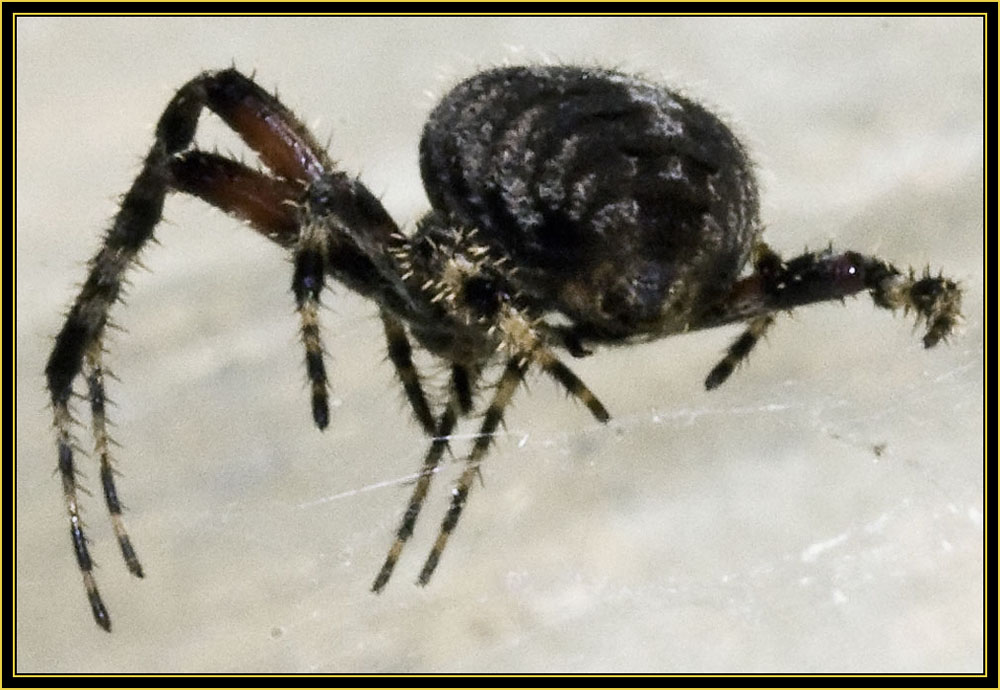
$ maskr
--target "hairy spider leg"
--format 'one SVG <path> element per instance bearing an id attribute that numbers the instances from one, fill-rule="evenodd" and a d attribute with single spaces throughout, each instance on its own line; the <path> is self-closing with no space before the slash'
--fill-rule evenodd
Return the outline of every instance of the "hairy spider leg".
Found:
<path id="1" fill-rule="evenodd" d="M 400 320 L 385 310 L 380 310 L 380 315 L 383 325 L 388 348 L 388 355 L 395 368 L 415 417 L 428 435 L 436 436 L 436 425 L 421 383 L 421 379 L 412 359 L 412 349 L 403 324 Z M 459 386 L 453 383 L 453 389 L 457 391 Z M 468 390 L 468 382 L 466 378 L 465 387 Z"/>
<path id="2" fill-rule="evenodd" d="M 241 163 L 217 154 L 194 150 L 181 153 L 170 161 L 174 189 L 199 197 L 210 204 L 250 224 L 252 228 L 286 249 L 294 249 L 302 240 L 299 229 L 307 202 L 302 201 L 303 192 L 299 185 L 249 168 Z M 325 419 L 322 393 L 326 388 L 317 316 L 319 276 L 315 252 L 325 252 L 324 268 L 337 280 L 363 295 L 381 295 L 387 303 L 410 309 L 412 301 L 401 293 L 399 288 L 375 277 L 390 257 L 372 257 L 372 247 L 360 247 L 355 233 L 340 232 L 340 224 L 323 222 L 314 212 L 308 237 L 309 249 L 296 254 L 296 277 L 293 283 L 303 325 L 302 336 L 306 346 L 314 409 Z M 380 313 L 384 325 L 390 358 L 402 382 L 415 415 L 428 434 L 433 434 L 434 422 L 416 370 L 412 362 L 412 347 L 400 320 L 384 309 Z M 374 233 L 382 233 L 391 221 L 388 216 L 348 209 L 364 196 L 361 184 L 334 173 L 341 186 L 324 181 L 327 205 L 342 207 L 350 221 L 365 229 L 365 217 L 372 217 L 378 226 Z"/>
<path id="3" fill-rule="evenodd" d="M 569 393 L 582 402 L 600 423 L 609 422 L 610 415 L 594 394 L 567 366 L 560 361 L 542 340 L 534 326 L 521 314 L 507 306 L 501 312 L 499 323 L 507 347 L 513 351 L 496 386 L 495 391 L 471 450 L 465 461 L 465 469 L 452 492 L 452 502 L 441 525 L 438 536 L 418 577 L 418 584 L 426 585 L 435 569 L 447 542 L 462 513 L 472 484 L 506 410 L 531 364 L 537 364 Z"/>
<path id="4" fill-rule="evenodd" d="M 103 350 L 101 342 L 95 342 L 88 350 L 85 356 L 84 373 L 87 385 L 92 414 L 92 433 L 94 440 L 94 451 L 99 458 L 101 482 L 113 529 L 128 569 L 138 577 L 143 577 L 143 571 L 124 525 L 121 506 L 114 483 L 114 470 L 109 450 L 113 441 L 107 430 L 108 423 L 106 412 L 108 401 L 105 393 L 104 378 L 106 371 L 102 364 Z"/>
<path id="5" fill-rule="evenodd" d="M 711 370 L 705 381 L 705 388 L 710 391 L 725 382 L 741 362 L 745 360 L 761 338 L 774 323 L 774 318 L 772 314 L 751 318 L 745 331 L 732 343 L 723 359 Z M 753 248 L 753 261 L 756 275 L 763 280 L 771 280 L 783 270 L 783 263 L 780 257 L 764 243 L 758 241 Z"/>
<path id="6" fill-rule="evenodd" d="M 705 381 L 706 390 L 713 390 L 726 381 L 740 363 L 748 357 L 753 348 L 774 322 L 774 318 L 771 314 L 751 319 L 747 328 L 731 345 L 723 358 L 710 372 Z"/>
<path id="7" fill-rule="evenodd" d="M 450 535 L 457 523 L 463 509 L 473 482 L 479 471 L 479 467 L 491 443 L 506 410 L 529 365 L 528 358 L 516 356 L 509 360 L 496 386 L 495 393 L 486 410 L 484 418 L 471 450 L 465 461 L 465 469 L 452 492 L 452 502 L 441 526 L 438 536 L 418 578 L 418 584 L 426 585 L 438 563 Z"/>
<path id="8" fill-rule="evenodd" d="M 102 629 L 110 631 L 111 623 L 92 574 L 93 566 L 80 518 L 71 429 L 73 421 L 69 406 L 73 383 L 83 367 L 86 354 L 103 348 L 103 335 L 111 306 L 120 296 L 124 274 L 149 238 L 160 219 L 169 181 L 168 161 L 170 156 L 189 144 L 193 127 L 184 127 L 184 104 L 175 97 L 157 126 L 156 139 L 143 164 L 142 169 L 123 199 L 119 210 L 99 252 L 91 261 L 89 275 L 68 314 L 56 341 L 46 367 L 47 382 L 51 397 L 56 431 L 60 471 L 74 549 L 95 620 Z M 88 394 L 92 416 L 105 418 L 103 376 L 91 377 Z M 113 479 L 110 472 L 104 484 L 106 504 L 120 507 Z M 135 576 L 141 576 L 141 568 L 129 566 Z"/>
<path id="9" fill-rule="evenodd" d="M 912 268 L 905 273 L 884 260 L 849 251 L 836 255 L 829 249 L 819 252 L 808 252 L 784 262 L 770 250 L 758 264 L 755 273 L 737 282 L 727 297 L 691 329 L 701 329 L 741 321 L 749 321 L 749 327 L 734 343 L 725 357 L 709 374 L 704 384 L 710 390 L 724 382 L 773 322 L 773 314 L 809 304 L 843 299 L 867 290 L 876 306 L 893 311 L 903 309 L 904 313 L 915 312 L 918 324 L 926 321 L 926 332 L 923 338 L 924 347 L 930 348 L 948 336 L 961 318 L 961 290 L 955 282 L 938 275 L 933 277 L 926 269 L 919 278 Z"/>
<path id="10" fill-rule="evenodd" d="M 325 429 L 329 422 L 328 383 L 318 319 L 319 304 L 327 273 L 345 265 L 343 254 L 329 266 L 334 245 L 344 245 L 330 238 L 351 221 L 329 222 L 314 211 L 317 205 L 335 208 L 341 215 L 360 213 L 366 230 L 375 230 L 383 239 L 398 229 L 382 206 L 361 184 L 348 181 L 343 173 L 337 173 L 328 155 L 294 114 L 257 84 L 234 69 L 206 72 L 182 87 L 173 101 L 184 104 L 192 112 L 189 122 L 192 137 L 200 107 L 207 106 L 240 136 L 270 170 L 285 181 L 297 183 L 301 191 L 285 200 L 298 209 L 296 240 L 292 248 L 294 268 L 292 286 L 300 321 L 300 332 L 306 353 L 306 366 L 311 388 L 312 416 L 318 428 Z M 241 191 L 230 185 L 227 193 L 240 195 Z M 253 214 L 236 212 L 244 217 Z M 244 192 L 243 203 L 248 203 Z M 255 206 L 260 202 L 248 201 Z"/>
<path id="11" fill-rule="evenodd" d="M 605 423 L 610 420 L 610 414 L 589 388 L 572 371 L 568 366 L 563 363 L 547 348 L 540 348 L 534 355 L 534 361 L 538 363 L 546 373 L 551 376 L 573 396 L 583 403 L 598 421 Z"/>
<path id="12" fill-rule="evenodd" d="M 300 320 L 300 331 L 306 354 L 307 375 L 311 385 L 311 402 L 313 419 L 318 429 L 325 429 L 329 423 L 328 382 L 324 360 L 324 350 L 321 339 L 318 315 L 321 293 L 324 287 L 325 257 L 328 253 L 327 238 L 330 230 L 317 222 L 306 222 L 302 226 L 294 252 L 294 271 L 292 287 Z"/>
<path id="13" fill-rule="evenodd" d="M 302 191 L 333 168 L 333 163 L 301 122 L 274 97 L 251 80 L 235 70 L 203 73 L 183 87 L 177 96 L 207 106 L 229 125 L 260 157 L 261 161 L 274 173 L 285 180 L 298 182 Z M 304 346 L 307 373 L 311 388 L 312 419 L 318 428 L 325 429 L 329 423 L 328 384 L 318 318 L 320 295 L 324 287 L 325 265 L 327 255 L 326 230 L 307 220 L 298 224 L 297 240 L 293 248 L 294 269 L 292 283 L 300 325 L 300 336 Z M 180 95 L 190 90 L 190 97 Z"/>
<path id="14" fill-rule="evenodd" d="M 91 261 L 89 274 L 65 319 L 45 369 L 52 402 L 60 471 L 74 550 L 97 625 L 110 632 L 111 622 L 97 588 L 79 508 L 72 426 L 74 422 L 69 406 L 74 381 L 84 368 L 87 353 L 103 350 L 103 336 L 112 304 L 120 299 L 124 275 L 159 223 L 166 194 L 172 190 L 189 191 L 203 198 L 218 197 L 219 206 L 244 218 L 284 247 L 295 244 L 301 224 L 296 204 L 333 165 L 302 124 L 273 97 L 235 70 L 205 73 L 185 84 L 171 99 L 157 123 L 154 142 L 136 179 L 123 197 L 119 209 L 99 251 Z M 222 117 L 281 179 L 274 179 L 233 162 L 222 164 L 222 157 L 189 151 L 203 107 Z M 333 260 L 326 268 L 335 274 L 344 274 L 350 287 L 368 287 L 368 294 L 376 288 L 362 270 L 372 262 L 356 248 L 324 258 Z M 112 472 L 101 472 L 105 498 L 130 571 L 140 577 L 142 570 L 125 532 Z M 88 365 L 88 394 L 92 415 L 106 420 L 104 378 Z M 363 212 L 380 211 L 388 217 L 377 201 L 358 184 L 365 194 L 360 194 Z M 105 429 L 106 421 L 101 421 L 96 429 Z"/>
<path id="15" fill-rule="evenodd" d="M 425 456 L 420 473 L 414 487 L 406 510 L 384 563 L 372 584 L 371 591 L 378 593 L 383 589 L 389 580 L 404 546 L 407 540 L 412 536 L 415 525 L 429 490 L 432 479 L 448 446 L 449 440 L 459 417 L 469 409 L 464 405 L 466 397 L 471 395 L 471 379 L 476 377 L 464 367 L 457 365 L 453 367 L 451 389 L 448 401 L 437 423 L 432 442 Z"/>

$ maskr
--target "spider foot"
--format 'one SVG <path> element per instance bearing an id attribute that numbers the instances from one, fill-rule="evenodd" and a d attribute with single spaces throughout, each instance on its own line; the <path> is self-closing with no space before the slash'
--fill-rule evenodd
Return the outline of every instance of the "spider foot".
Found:
<path id="1" fill-rule="evenodd" d="M 87 572 L 83 577 L 85 587 L 95 621 L 99 626 L 107 632 L 111 633 L 111 624 L 110 617 L 98 591 L 95 581 L 91 573 Z"/>
<path id="2" fill-rule="evenodd" d="M 906 277 L 897 273 L 882 280 L 872 291 L 873 299 L 878 306 L 895 310 L 901 307 L 908 314 L 911 310 L 916 313 L 917 323 L 926 323 L 926 330 L 923 340 L 925 348 L 933 347 L 951 334 L 961 317 L 961 290 L 957 283 L 940 275 L 932 276 L 927 268 L 918 279 L 915 272 L 911 269 Z"/>

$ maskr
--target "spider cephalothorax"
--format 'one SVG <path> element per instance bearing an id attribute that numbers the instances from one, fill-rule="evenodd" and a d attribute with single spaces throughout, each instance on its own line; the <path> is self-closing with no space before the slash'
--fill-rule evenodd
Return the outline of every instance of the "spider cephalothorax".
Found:
<path id="1" fill-rule="evenodd" d="M 537 365 L 604 422 L 610 418 L 604 407 L 553 351 L 561 346 L 574 356 L 589 354 L 589 344 L 624 344 L 736 322 L 747 328 L 705 379 L 709 389 L 724 382 L 782 310 L 868 291 L 879 308 L 912 310 L 928 324 L 924 344 L 930 348 L 952 332 L 960 313 L 960 289 L 945 277 L 904 273 L 880 259 L 828 250 L 784 261 L 761 241 L 756 183 L 746 151 L 727 127 L 706 109 L 660 85 L 616 72 L 587 67 L 501 67 L 478 74 L 455 87 L 430 115 L 420 146 L 421 170 L 432 208 L 407 236 L 362 183 L 339 170 L 298 119 L 275 98 L 235 69 L 200 74 L 178 90 L 158 121 L 153 146 L 90 267 L 90 273 L 59 333 L 45 372 L 54 410 L 60 472 L 75 552 L 97 624 L 110 631 L 110 619 L 99 594 L 80 517 L 69 402 L 77 376 L 85 378 L 104 495 L 128 569 L 140 578 L 143 572 L 124 527 L 111 462 L 104 401 L 103 332 L 126 273 L 158 223 L 168 192 L 193 194 L 239 218 L 293 254 L 293 289 L 310 382 L 313 420 L 320 429 L 329 425 L 328 386 L 318 320 L 319 299 L 328 276 L 376 302 L 392 360 L 417 420 L 432 439 L 406 511 L 373 590 L 383 589 L 413 528 L 455 425 L 473 410 L 473 395 L 492 364 L 501 369 L 435 543 L 418 580 L 427 583 L 457 522 L 492 437 L 526 372 Z M 267 173 L 193 146 L 193 137 L 203 108 L 217 114 L 257 153 Z M 451 367 L 449 394 L 436 416 L 412 361 L 411 339 Z"/>

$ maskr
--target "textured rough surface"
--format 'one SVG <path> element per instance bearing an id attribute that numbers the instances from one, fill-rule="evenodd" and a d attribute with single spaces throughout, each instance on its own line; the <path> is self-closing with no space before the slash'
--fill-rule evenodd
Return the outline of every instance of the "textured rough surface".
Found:
<path id="1" fill-rule="evenodd" d="M 564 314 L 597 336 L 616 337 L 644 334 L 656 327 L 660 334 L 683 330 L 699 304 L 710 303 L 718 286 L 727 287 L 744 266 L 758 231 L 757 190 L 746 152 L 727 127 L 706 109 L 660 85 L 614 71 L 563 66 L 501 68 L 485 71 L 457 85 L 432 112 L 421 142 L 421 172 L 433 207 L 453 214 L 458 224 L 477 228 L 481 239 L 495 245 L 519 267 L 518 286 L 544 304 L 557 305 Z"/>

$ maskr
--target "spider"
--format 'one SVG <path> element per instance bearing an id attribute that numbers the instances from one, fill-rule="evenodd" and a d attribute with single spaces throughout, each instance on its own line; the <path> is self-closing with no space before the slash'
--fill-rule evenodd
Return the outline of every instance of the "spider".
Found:
<path id="1" fill-rule="evenodd" d="M 661 85 L 616 71 L 568 66 L 521 66 L 484 70 L 452 88 L 430 115 L 420 143 L 421 174 L 432 207 L 406 235 L 362 182 L 339 169 L 298 118 L 277 99 L 234 68 L 202 73 L 178 89 L 158 121 L 153 144 L 121 206 L 58 335 L 45 371 L 53 409 L 59 470 L 76 558 L 96 624 L 110 632 L 110 617 L 98 590 L 81 520 L 70 402 L 77 377 L 84 379 L 104 499 L 127 567 L 138 578 L 144 574 L 123 522 L 107 431 L 103 335 L 126 274 L 157 227 L 168 192 L 191 194 L 236 217 L 292 254 L 292 281 L 316 427 L 329 426 L 328 383 L 318 319 L 321 294 L 329 277 L 376 303 L 392 361 L 416 420 L 431 440 L 409 501 L 372 591 L 384 589 L 415 524 L 457 422 L 472 414 L 477 391 L 492 391 L 445 517 L 417 581 L 427 585 L 464 508 L 471 488 L 504 413 L 531 368 L 550 376 L 602 423 L 610 419 L 604 405 L 555 353 L 559 349 L 581 358 L 595 346 L 631 344 L 689 331 L 743 322 L 745 329 L 706 377 L 707 389 L 718 387 L 748 355 L 781 311 L 868 291 L 878 308 L 912 310 L 927 329 L 922 342 L 930 348 L 951 334 L 960 316 L 961 290 L 943 276 L 901 271 L 879 258 L 828 249 L 784 260 L 761 240 L 757 187 L 748 153 L 726 125 L 701 105 Z M 223 120 L 259 157 L 264 170 L 192 145 L 200 114 L 205 107 Z M 433 411 L 413 361 L 413 342 L 448 364 L 450 375 L 444 405 Z"/>

